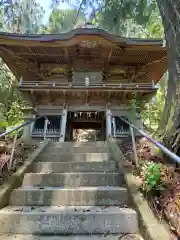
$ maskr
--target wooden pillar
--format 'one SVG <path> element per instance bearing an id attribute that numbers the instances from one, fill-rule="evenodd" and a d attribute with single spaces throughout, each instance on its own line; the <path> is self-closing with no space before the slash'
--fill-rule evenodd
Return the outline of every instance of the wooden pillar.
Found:
<path id="1" fill-rule="evenodd" d="M 35 123 L 36 122 L 32 122 L 31 125 L 31 136 L 32 134 L 34 129 Z"/>
<path id="2" fill-rule="evenodd" d="M 44 127 L 43 137 L 45 141 L 46 138 L 48 126 L 49 122 L 50 123 L 48 119 L 49 118 L 45 118 Z"/>
<path id="3" fill-rule="evenodd" d="M 113 137 L 116 138 L 116 126 L 115 117 L 112 117 L 113 131 Z"/>
<path id="4" fill-rule="evenodd" d="M 111 111 L 109 107 L 107 107 L 106 110 L 106 140 L 110 139 L 112 136 L 112 131 L 111 116 Z"/>
<path id="5" fill-rule="evenodd" d="M 67 117 L 67 107 L 65 106 L 63 110 L 62 118 L 61 123 L 60 137 L 59 141 L 62 142 L 64 142 L 65 138 L 66 129 Z"/>

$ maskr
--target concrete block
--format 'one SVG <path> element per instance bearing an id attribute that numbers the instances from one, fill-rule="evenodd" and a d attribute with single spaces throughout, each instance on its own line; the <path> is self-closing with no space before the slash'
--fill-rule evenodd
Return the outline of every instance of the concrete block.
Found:
<path id="1" fill-rule="evenodd" d="M 171 233 L 166 226 L 159 221 L 150 207 L 148 202 L 142 195 L 139 189 L 139 187 L 137 183 L 136 177 L 133 175 L 131 170 L 127 168 L 125 168 L 125 179 L 127 186 L 130 198 L 137 212 L 139 220 L 140 226 L 140 231 L 144 238 L 145 239 L 160 240 L 158 239 L 168 240 L 172 239 L 172 237 Z"/>
<path id="2" fill-rule="evenodd" d="M 0 224 L 1 234 L 44 234 L 42 235 L 49 234 L 104 234 L 129 233 L 136 233 L 138 230 L 138 226 L 137 215 L 135 211 L 127 208 L 111 207 L 54 207 L 34 207 L 7 207 L 0 211 Z"/>
<path id="3" fill-rule="evenodd" d="M 56 173 L 75 172 L 115 172 L 116 170 L 116 163 L 114 162 L 35 162 L 32 166 L 31 171 L 35 173 L 41 172 L 46 173 L 52 173 L 52 172 Z"/>
<path id="4" fill-rule="evenodd" d="M 79 147 L 53 147 L 49 146 L 45 149 L 45 153 L 50 153 L 48 152 L 55 153 L 68 153 L 66 152 L 75 153 L 88 153 L 86 152 L 93 153 L 106 153 L 104 152 L 108 153 L 108 147 L 98 146 L 87 146 L 81 147 L 83 146 Z"/>
<path id="5" fill-rule="evenodd" d="M 49 151 L 48 153 L 44 153 L 44 152 L 40 155 L 39 156 L 36 160 L 36 161 L 51 162 L 76 162 L 108 162 L 109 158 L 109 155 L 106 153 L 79 153 L 73 154 L 75 153 L 69 153 L 68 149 L 66 152 L 67 153 L 58 153 L 60 154 L 54 153 Z"/>
<path id="6" fill-rule="evenodd" d="M 24 186 L 38 186 L 47 187 L 45 186 L 54 187 L 70 187 L 91 186 L 118 186 L 123 183 L 123 175 L 118 173 L 104 173 L 100 172 L 102 173 L 28 173 L 24 176 L 23 185 Z"/>
<path id="7" fill-rule="evenodd" d="M 75 188 L 71 189 L 65 188 L 61 189 L 57 188 L 46 188 L 42 189 L 38 188 L 21 188 L 17 189 L 12 192 L 9 204 L 17 206 L 29 206 L 33 205 L 38 206 L 64 206 L 62 205 L 69 206 L 104 206 L 102 205 L 109 206 L 123 206 L 128 205 L 128 196 L 126 188 L 112 187 L 81 187 L 79 188 Z"/>
<path id="8" fill-rule="evenodd" d="M 104 141 L 97 141 L 95 142 L 52 142 L 47 146 L 54 147 L 66 147 L 70 148 L 75 147 L 82 147 L 95 146 L 102 147 L 100 146 L 106 147 L 108 146 L 108 142 Z"/>
<path id="9" fill-rule="evenodd" d="M 3 234 L 5 235 L 0 235 L 0 240 L 121 240 L 144 240 L 137 234 L 113 234 L 103 235 L 105 234 L 91 235 L 84 235 L 66 236 L 54 236 L 50 235 L 46 236 L 38 235 L 34 235 L 26 234 L 28 235 L 21 234 L 11 235 L 7 235 Z"/>
<path id="10" fill-rule="evenodd" d="M 11 176 L 10 177 L 0 188 L 0 208 L 2 208 L 8 204 L 10 195 L 13 189 L 14 189 L 22 185 L 22 183 L 24 176 L 25 173 L 28 172 L 32 165 L 32 164 L 39 155 L 49 143 L 49 140 L 45 140 L 35 149 L 25 161 L 23 165 Z"/>

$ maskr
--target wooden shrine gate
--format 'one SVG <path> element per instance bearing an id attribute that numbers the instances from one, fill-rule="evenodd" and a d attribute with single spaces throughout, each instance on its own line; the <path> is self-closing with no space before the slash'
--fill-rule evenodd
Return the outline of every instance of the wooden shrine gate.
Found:
<path id="1" fill-rule="evenodd" d="M 105 132 L 106 126 L 105 128 L 106 120 L 104 111 L 69 111 L 67 115 L 66 135 L 65 138 L 66 141 L 104 141 L 105 139 Z"/>

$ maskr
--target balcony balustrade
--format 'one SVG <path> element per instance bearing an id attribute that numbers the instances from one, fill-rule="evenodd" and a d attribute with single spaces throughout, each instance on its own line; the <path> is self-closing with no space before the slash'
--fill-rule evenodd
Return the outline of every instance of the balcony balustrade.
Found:
<path id="1" fill-rule="evenodd" d="M 85 83 L 80 82 L 72 83 L 67 82 L 63 82 L 41 81 L 21 81 L 19 84 L 19 88 L 24 89 L 68 89 L 82 89 L 86 88 L 87 89 L 100 88 L 107 89 L 105 88 L 116 89 L 129 89 L 150 90 L 154 90 L 158 89 L 158 87 L 152 83 L 89 83 L 88 85 L 84 82 Z"/>

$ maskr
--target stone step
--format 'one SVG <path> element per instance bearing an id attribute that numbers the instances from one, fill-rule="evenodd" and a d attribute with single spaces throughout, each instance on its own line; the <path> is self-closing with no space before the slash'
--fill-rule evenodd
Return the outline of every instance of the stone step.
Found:
<path id="1" fill-rule="evenodd" d="M 104 173 L 101 172 L 97 173 L 29 173 L 25 174 L 23 182 L 23 186 L 35 186 L 40 187 L 40 186 L 44 187 L 48 186 L 49 187 L 70 187 L 91 186 L 118 186 L 123 183 L 123 174 L 117 173 Z"/>
<path id="2" fill-rule="evenodd" d="M 66 152 L 75 153 L 88 153 L 86 152 L 93 153 L 106 153 L 104 152 L 108 153 L 109 152 L 109 148 L 107 147 L 99 146 L 101 147 L 97 146 L 87 146 L 75 147 L 61 146 L 55 147 L 51 146 L 47 146 L 44 150 L 45 153 L 53 152 L 54 153 L 68 153 Z"/>
<path id="3" fill-rule="evenodd" d="M 144 240 L 137 234 L 110 234 L 106 235 L 102 234 L 98 235 L 84 235 L 66 236 L 55 236 L 51 235 L 45 236 L 39 235 L 21 234 L 13 235 L 9 235 L 3 234 L 5 235 L 0 235 L 0 240 Z"/>
<path id="4" fill-rule="evenodd" d="M 116 163 L 114 162 L 36 162 L 32 164 L 31 172 L 36 172 L 36 173 L 40 172 L 49 173 L 55 172 L 53 173 L 77 172 L 114 172 L 117 170 L 116 167 Z"/>
<path id="5" fill-rule="evenodd" d="M 79 147 L 94 146 L 102 146 L 107 147 L 108 145 L 107 141 L 97 141 L 95 142 L 91 141 L 93 142 L 87 141 L 89 142 L 50 142 L 48 146 L 53 147 Z"/>
<path id="6" fill-rule="evenodd" d="M 67 149 L 66 153 L 59 153 L 59 154 L 52 152 L 44 153 L 40 154 L 37 158 L 36 161 L 51 162 L 76 162 L 107 162 L 109 161 L 109 157 L 107 153 L 79 153 L 77 154 L 69 153 Z"/>
<path id="7" fill-rule="evenodd" d="M 105 234 L 130 233 L 134 233 L 138 232 L 138 228 L 137 213 L 133 210 L 128 208 L 110 207 L 51 207 L 47 206 L 43 207 L 37 207 L 33 206 L 29 207 L 15 207 L 9 206 L 5 208 L 0 210 L 0 222 L 1 234 L 44 234 L 42 235 L 52 234 L 54 235 L 61 234 L 65 235 L 70 234 Z"/>
<path id="8" fill-rule="evenodd" d="M 128 196 L 127 189 L 123 188 L 115 187 L 88 187 L 72 188 L 74 189 L 68 188 L 53 188 L 47 187 L 43 189 L 39 188 L 31 188 L 20 188 L 13 191 L 11 195 L 9 204 L 17 206 L 29 206 L 33 205 L 38 206 L 64 206 L 62 205 L 69 206 L 104 206 L 102 205 L 109 206 L 121 206 L 123 207 L 128 205 Z"/>

